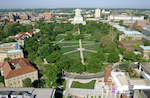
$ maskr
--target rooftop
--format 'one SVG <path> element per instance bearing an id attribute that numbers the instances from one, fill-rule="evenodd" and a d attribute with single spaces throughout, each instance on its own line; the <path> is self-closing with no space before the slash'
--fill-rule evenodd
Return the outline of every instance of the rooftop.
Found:
<path id="1" fill-rule="evenodd" d="M 141 41 L 133 41 L 121 40 L 122 41 L 118 41 L 125 45 L 129 45 L 138 44 L 143 44 L 143 42 Z"/>
<path id="2" fill-rule="evenodd" d="M 129 49 L 134 49 L 132 46 L 128 45 L 129 46 L 124 46 L 124 48 Z"/>
<path id="3" fill-rule="evenodd" d="M 96 18 L 88 18 L 85 20 L 95 20 L 95 21 L 100 19 Z"/>
<path id="4" fill-rule="evenodd" d="M 2 67 L 4 71 L 4 78 L 6 79 L 20 75 L 31 72 L 38 70 L 33 66 L 31 65 L 27 59 L 23 58 L 18 58 L 20 59 L 17 59 L 5 61 L 1 63 L 0 62 L 0 67 Z"/>
<path id="5" fill-rule="evenodd" d="M 114 25 L 112 26 L 118 29 L 125 29 L 125 27 L 123 26 L 118 25 Z"/>
<path id="6" fill-rule="evenodd" d="M 140 45 L 139 47 L 143 49 L 149 49 L 150 51 L 150 46 L 146 46 Z"/>
<path id="7" fill-rule="evenodd" d="M 132 29 L 127 29 L 129 28 L 125 29 L 119 29 L 119 31 L 121 31 L 125 34 L 143 34 L 139 32 Z"/>
<path id="8" fill-rule="evenodd" d="M 139 54 L 141 54 L 141 52 L 137 51 L 132 52 L 136 55 Z"/>
<path id="9" fill-rule="evenodd" d="M 130 79 L 131 85 L 147 85 L 144 80 L 146 79 Z"/>
<path id="10" fill-rule="evenodd" d="M 122 75 L 120 74 L 116 76 L 119 80 L 122 85 L 128 85 L 127 79 L 125 75 Z"/>
<path id="11" fill-rule="evenodd" d="M 150 63 L 148 62 L 143 62 L 141 63 L 150 73 Z"/>
<path id="12" fill-rule="evenodd" d="M 70 23 L 87 23 L 84 21 L 73 21 Z"/>

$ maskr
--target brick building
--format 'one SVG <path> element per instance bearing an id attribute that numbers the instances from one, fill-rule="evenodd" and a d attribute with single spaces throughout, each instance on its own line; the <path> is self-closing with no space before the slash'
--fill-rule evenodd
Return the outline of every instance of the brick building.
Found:
<path id="1" fill-rule="evenodd" d="M 51 19 L 53 14 L 54 13 L 44 13 L 44 19 Z"/>
<path id="2" fill-rule="evenodd" d="M 1 63 L 0 62 L 1 75 L 4 76 L 5 86 L 8 87 L 23 87 L 23 80 L 27 78 L 30 78 L 32 83 L 33 81 L 38 79 L 38 71 L 35 67 L 31 65 L 27 59 L 23 58 L 19 58 L 17 59 L 5 61 Z"/>
<path id="3" fill-rule="evenodd" d="M 18 18 L 28 20 L 29 19 L 29 15 L 27 14 L 23 14 L 18 16 L 20 17 Z"/>
<path id="4" fill-rule="evenodd" d="M 133 46 L 133 45 L 138 44 L 143 45 L 142 41 L 133 41 L 121 40 L 122 41 L 118 41 L 118 48 L 124 48 L 125 50 L 125 52 L 134 52 L 135 50 Z"/>

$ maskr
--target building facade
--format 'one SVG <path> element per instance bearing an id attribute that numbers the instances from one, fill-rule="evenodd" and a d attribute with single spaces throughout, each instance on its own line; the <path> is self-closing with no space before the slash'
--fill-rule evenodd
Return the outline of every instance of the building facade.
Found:
<path id="1" fill-rule="evenodd" d="M 24 57 L 23 52 L 23 50 L 21 48 L 21 43 L 17 42 L 13 42 L 11 43 L 4 43 L 0 45 L 0 62 L 3 62 L 5 58 L 15 59 L 18 58 L 23 58 Z"/>
<path id="2" fill-rule="evenodd" d="M 140 45 L 138 51 L 142 53 L 143 54 L 143 58 L 148 59 L 149 59 L 150 53 L 150 46 L 146 46 Z"/>
<path id="3" fill-rule="evenodd" d="M 101 14 L 100 15 L 101 11 L 100 9 L 95 9 L 95 17 L 98 18 L 102 15 Z"/>
<path id="4" fill-rule="evenodd" d="M 32 82 L 38 79 L 38 70 L 31 65 L 27 59 L 23 58 L 19 58 L 17 59 L 5 61 L 1 63 L 0 64 L 1 71 L 1 75 L 4 76 L 5 86 L 8 87 L 23 87 L 23 82 L 26 78 L 30 78 L 31 79 L 31 83 Z"/>
<path id="5" fill-rule="evenodd" d="M 44 13 L 44 19 L 51 19 L 52 18 L 52 14 L 54 13 Z"/>

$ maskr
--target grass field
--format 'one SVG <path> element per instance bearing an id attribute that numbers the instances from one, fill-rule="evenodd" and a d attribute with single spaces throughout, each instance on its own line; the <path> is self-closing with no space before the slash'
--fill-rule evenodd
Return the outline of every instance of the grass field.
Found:
<path id="1" fill-rule="evenodd" d="M 92 80 L 91 82 L 87 83 L 81 83 L 77 81 L 73 81 L 71 87 L 72 88 L 79 88 L 90 89 L 94 89 L 94 87 L 96 80 Z"/>
<path id="2" fill-rule="evenodd" d="M 55 39 L 55 41 L 59 41 L 64 38 L 66 37 L 63 35 L 57 35 Z"/>
<path id="3" fill-rule="evenodd" d="M 66 54 L 65 56 L 72 58 L 77 59 L 80 57 L 80 51 L 77 51 L 77 52 Z"/>
<path id="4" fill-rule="evenodd" d="M 68 47 L 66 48 L 61 48 L 60 52 L 63 53 L 64 53 L 75 50 L 77 49 L 73 47 Z"/>

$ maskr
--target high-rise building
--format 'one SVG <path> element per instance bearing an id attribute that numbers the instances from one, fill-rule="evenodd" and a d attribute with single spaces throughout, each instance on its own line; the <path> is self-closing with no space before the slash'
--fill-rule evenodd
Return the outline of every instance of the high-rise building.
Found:
<path id="1" fill-rule="evenodd" d="M 75 14 L 75 16 L 81 16 L 81 10 L 79 9 L 74 10 L 76 11 Z"/>
<path id="2" fill-rule="evenodd" d="M 15 21 L 15 19 L 16 19 L 14 14 L 9 14 L 9 21 Z"/>
<path id="3" fill-rule="evenodd" d="M 95 17 L 98 18 L 100 17 L 101 9 L 95 9 Z"/>
<path id="4" fill-rule="evenodd" d="M 44 19 L 51 19 L 52 18 L 52 14 L 54 13 L 44 13 Z"/>

